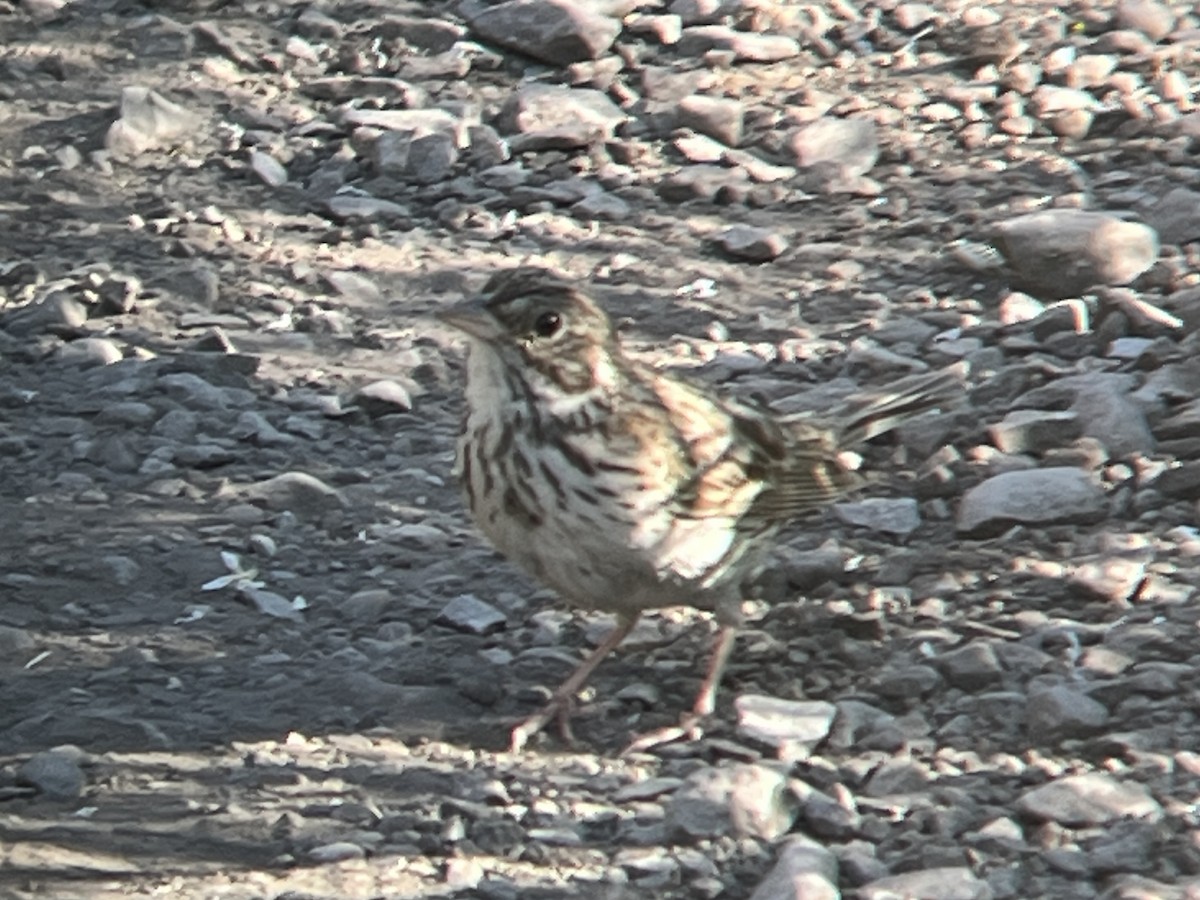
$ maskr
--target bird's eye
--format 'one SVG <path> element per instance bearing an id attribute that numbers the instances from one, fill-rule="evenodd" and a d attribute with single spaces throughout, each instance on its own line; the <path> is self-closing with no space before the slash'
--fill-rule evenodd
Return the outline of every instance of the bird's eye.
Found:
<path id="1" fill-rule="evenodd" d="M 562 318 L 557 312 L 545 312 L 538 316 L 534 324 L 534 331 L 538 336 L 546 338 L 550 337 L 557 333 L 562 327 Z"/>

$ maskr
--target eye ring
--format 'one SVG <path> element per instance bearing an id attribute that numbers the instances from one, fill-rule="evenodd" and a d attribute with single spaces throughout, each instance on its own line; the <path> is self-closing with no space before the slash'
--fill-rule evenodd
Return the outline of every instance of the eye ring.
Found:
<path id="1" fill-rule="evenodd" d="M 561 315 L 556 312 L 549 311 L 540 314 L 534 322 L 534 332 L 538 337 L 547 338 L 551 337 L 560 331 L 563 323 Z"/>

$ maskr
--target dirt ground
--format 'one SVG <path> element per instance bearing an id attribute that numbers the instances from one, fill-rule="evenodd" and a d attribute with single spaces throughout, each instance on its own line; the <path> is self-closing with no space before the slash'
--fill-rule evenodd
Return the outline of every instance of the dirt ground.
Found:
<path id="1" fill-rule="evenodd" d="M 539 181 L 508 207 L 461 184 L 388 181 L 313 83 L 402 51 L 378 37 L 389 14 L 462 23 L 448 3 L 137 2 L 0 3 L 0 898 L 237 897 L 749 897 L 775 859 L 771 840 L 728 835 L 690 842 L 663 825 L 667 794 L 701 768 L 772 757 L 736 730 L 735 696 L 864 703 L 887 712 L 910 742 L 827 745 L 788 775 L 833 796 L 847 784 L 867 825 L 822 834 L 814 812 L 793 829 L 837 846 L 847 896 L 884 874 L 963 865 L 980 877 L 978 896 L 1068 897 L 1183 896 L 1199 873 L 1195 571 L 1185 537 L 1195 506 L 1115 489 L 1105 519 L 968 540 L 955 535 L 954 507 L 969 481 L 923 496 L 920 528 L 896 537 L 823 516 L 790 534 L 731 666 L 717 722 L 704 740 L 626 759 L 617 755 L 632 735 L 672 722 L 697 685 L 712 622 L 680 609 L 649 617 L 627 649 L 603 665 L 580 705 L 573 749 L 549 735 L 523 754 L 506 753 L 508 733 L 599 635 L 606 619 L 559 606 L 482 543 L 466 518 L 452 474 L 462 350 L 429 314 L 476 289 L 495 268 L 534 258 L 590 282 L 636 352 L 786 406 L 817 387 L 886 384 L 861 343 L 889 322 L 904 334 L 888 346 L 928 366 L 954 360 L 929 335 L 993 319 L 1004 276 L 963 267 L 946 248 L 1042 197 L 1082 193 L 1115 203 L 1121 191 L 1179 183 L 1183 172 L 1156 134 L 1068 142 L 1040 133 L 970 148 L 947 126 L 884 135 L 874 196 L 766 186 L 735 202 L 669 201 L 654 187 L 674 166 L 668 133 L 629 137 L 628 216 L 595 222 L 567 211 Z M 927 440 L 918 432 L 867 450 L 885 495 L 907 496 L 923 458 L 948 441 L 967 459 L 1014 397 L 1049 374 L 1114 368 L 1099 343 L 1014 352 L 1000 329 L 978 331 L 994 380 Z M 716 76 L 763 121 L 808 90 L 903 108 L 903 93 L 970 81 L 970 66 L 918 76 L 810 53 L 794 63 L 732 66 Z M 1115 773 L 1144 785 L 1161 810 L 1151 821 L 1045 823 L 1018 811 L 1026 789 L 1068 773 Z M 563 73 L 491 48 L 461 78 L 416 66 L 434 54 L 412 48 L 391 71 L 439 103 L 476 104 L 485 123 L 522 79 L 561 81 Z M 1079 655 L 1100 647 L 1128 660 L 1091 685 L 1110 717 L 1072 734 L 1033 734 L 1018 722 L 1039 679 L 1068 678 Z M 147 86 L 195 117 L 182 135 L 130 156 L 106 151 L 123 88 Z M 1158 587 L 1135 602 L 1078 589 L 1061 576 L 1063 562 L 1135 550 Z M 733 222 L 787 235 L 788 252 L 762 265 L 720 251 L 712 236 Z M 587 152 L 549 149 L 528 158 L 539 179 L 589 179 Z M 403 206 L 387 215 L 337 214 L 324 178 Z M 929 776 L 921 788 L 870 789 L 869 774 L 894 759 L 915 760 Z M 1005 649 L 991 674 L 927 661 L 981 640 Z M 805 578 L 803 560 L 829 539 L 850 565 L 832 580 Z M 288 181 L 272 187 L 254 167 L 252 149 L 285 163 Z M 469 594 L 499 617 L 468 623 L 446 606 Z M 994 820 L 1019 821 L 1021 838 L 968 839 Z M 1026 22 L 1061 13 L 1029 3 Z M 454 177 L 484 178 L 463 159 Z M 304 19 L 315 9 L 341 29 Z"/>

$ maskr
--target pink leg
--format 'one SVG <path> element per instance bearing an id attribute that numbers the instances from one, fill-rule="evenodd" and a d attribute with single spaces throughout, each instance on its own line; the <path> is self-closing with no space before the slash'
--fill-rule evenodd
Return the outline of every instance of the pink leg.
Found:
<path id="1" fill-rule="evenodd" d="M 705 678 L 697 695 L 693 707 L 693 714 L 699 719 L 712 714 L 715 709 L 715 698 L 724 672 L 735 645 L 737 633 L 737 627 L 733 625 L 722 625 L 716 637 Z"/>
<path id="2" fill-rule="evenodd" d="M 571 704 L 575 695 L 582 687 L 600 662 L 625 639 L 639 619 L 641 613 L 636 613 L 631 616 L 619 616 L 615 627 L 581 664 L 555 691 L 545 707 L 516 726 L 511 733 L 511 750 L 516 753 L 523 749 L 530 738 L 537 733 L 553 718 L 557 718 L 564 740 L 570 741 L 569 716 Z"/>
<path id="3" fill-rule="evenodd" d="M 641 752 L 656 746 L 674 741 L 686 736 L 693 740 L 701 734 L 700 723 L 715 711 L 715 698 L 725 669 L 735 644 L 737 633 L 737 625 L 722 625 L 715 639 L 712 653 L 704 680 L 696 697 L 691 711 L 683 715 L 678 725 L 670 726 L 651 732 L 636 739 L 623 751 L 623 755 Z"/>

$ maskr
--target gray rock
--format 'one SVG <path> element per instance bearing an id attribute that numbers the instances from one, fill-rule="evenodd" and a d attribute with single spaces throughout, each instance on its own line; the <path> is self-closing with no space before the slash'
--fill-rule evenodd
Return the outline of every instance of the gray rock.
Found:
<path id="1" fill-rule="evenodd" d="M 123 359 L 124 354 L 115 342 L 106 338 L 88 337 L 62 344 L 57 353 L 59 360 L 67 364 L 81 366 L 110 365 Z"/>
<path id="2" fill-rule="evenodd" d="M 158 380 L 158 385 L 164 394 L 184 406 L 199 410 L 222 410 L 231 405 L 231 398 L 225 389 L 212 384 L 199 376 L 189 372 L 163 374 Z"/>
<path id="3" fill-rule="evenodd" d="M 797 746 L 812 747 L 826 738 L 836 713 L 836 707 L 824 701 L 793 701 L 762 695 L 742 694 L 735 699 L 738 716 L 738 730 L 742 735 L 778 748 Z"/>
<path id="4" fill-rule="evenodd" d="M 260 502 L 274 510 L 287 510 L 302 516 L 316 515 L 344 507 L 346 502 L 337 490 L 311 475 L 300 472 L 288 472 L 242 488 L 246 499 Z"/>
<path id="5" fill-rule="evenodd" d="M 1167 193 L 1145 212 L 1145 219 L 1157 232 L 1161 240 L 1167 244 L 1181 244 L 1200 239 L 1200 193 L 1185 187 L 1176 187 Z"/>
<path id="6" fill-rule="evenodd" d="M 972 692 L 992 686 L 1000 681 L 1003 671 L 1000 661 L 992 644 L 981 640 L 976 640 L 958 648 L 944 652 L 935 658 L 934 662 L 943 673 L 948 683 L 963 690 Z"/>
<path id="7" fill-rule="evenodd" d="M 358 272 L 343 270 L 335 270 L 325 273 L 325 278 L 343 300 L 357 306 L 373 306 L 383 301 L 383 292 L 377 283 L 371 278 Z"/>
<path id="8" fill-rule="evenodd" d="M 965 840 L 972 845 L 986 852 L 994 852 L 1003 853 L 1023 850 L 1027 846 L 1023 829 L 1020 824 L 1010 817 L 1003 816 L 991 820 L 977 830 L 964 835 Z"/>
<path id="9" fill-rule="evenodd" d="M 1086 846 L 1087 860 L 1092 870 L 1106 875 L 1115 873 L 1150 872 L 1155 869 L 1155 862 L 1161 851 L 1161 825 L 1141 820 L 1124 820 L 1107 827 L 1101 837 Z"/>
<path id="10" fill-rule="evenodd" d="M 844 794 L 841 802 L 828 795 L 815 790 L 810 790 L 806 792 L 800 791 L 801 807 L 801 817 L 804 823 L 804 831 L 824 840 L 844 841 L 860 833 L 863 817 L 854 807 L 853 800 Z"/>
<path id="11" fill-rule="evenodd" d="M 397 178 L 405 176 L 408 172 L 408 157 L 413 137 L 411 132 L 388 130 L 380 134 L 371 145 L 371 157 L 376 172 L 381 175 Z"/>
<path id="12" fill-rule="evenodd" d="M 874 679 L 874 688 L 881 696 L 900 699 L 921 697 L 937 689 L 944 682 L 936 669 L 928 665 L 912 664 L 882 670 Z"/>
<path id="13" fill-rule="evenodd" d="M 1032 738 L 1054 740 L 1080 737 L 1094 733 L 1108 724 L 1109 714 L 1105 706 L 1081 691 L 1069 685 L 1059 685 L 1047 688 L 1030 690 L 1025 715 L 1025 729 Z"/>
<path id="14" fill-rule="evenodd" d="M 250 151 L 250 164 L 252 170 L 264 184 L 275 189 L 288 183 L 288 173 L 286 168 L 276 159 L 268 153 L 255 149 Z"/>
<path id="15" fill-rule="evenodd" d="M 354 395 L 353 402 L 372 418 L 377 418 L 384 415 L 411 411 L 413 405 L 411 396 L 406 388 L 398 382 L 389 379 L 373 382 L 363 386 Z"/>
<path id="16" fill-rule="evenodd" d="M 16 772 L 17 783 L 33 786 L 41 793 L 53 799 L 66 800 L 75 799 L 82 795 L 86 782 L 86 778 L 79 764 L 79 751 L 50 750 L 36 754 L 20 766 Z"/>
<path id="17" fill-rule="evenodd" d="M 324 864 L 364 859 L 366 855 L 366 849 L 358 844 L 345 841 L 337 841 L 313 847 L 307 853 L 307 857 L 315 863 Z"/>
<path id="18" fill-rule="evenodd" d="M 802 835 L 796 835 L 788 838 L 778 849 L 775 863 L 750 896 L 750 900 L 837 900 L 841 896 L 838 887 L 838 861 L 834 854 L 817 842 Z"/>
<path id="19" fill-rule="evenodd" d="M 1071 587 L 1085 596 L 1120 603 L 1129 602 L 1143 585 L 1147 576 L 1147 567 L 1151 560 L 1149 556 L 1124 556 L 1103 555 L 1092 558 L 1078 559 L 1068 570 L 1068 580 Z"/>
<path id="20" fill-rule="evenodd" d="M 148 404 L 140 401 L 132 400 L 118 402 L 106 405 L 97 415 L 95 420 L 97 424 L 114 424 L 130 426 L 142 426 L 147 425 L 154 421 L 158 415 L 154 408 Z"/>
<path id="21" fill-rule="evenodd" d="M 228 446 L 213 442 L 201 442 L 176 448 L 170 459 L 175 463 L 186 468 L 203 469 L 217 468 L 233 462 L 237 457 Z M 146 474 L 154 474 L 156 470 L 153 466 Z"/>
<path id="22" fill-rule="evenodd" d="M 11 334 L 20 336 L 44 333 L 60 334 L 73 332 L 86 322 L 89 314 L 87 306 L 65 292 L 55 291 L 48 296 L 29 305 L 18 309 L 4 317 L 3 325 L 5 330 Z"/>
<path id="23" fill-rule="evenodd" d="M 142 573 L 142 567 L 130 557 L 118 554 L 110 554 L 102 557 L 101 562 L 108 568 L 117 584 L 128 586 L 134 584 Z"/>
<path id="24" fill-rule="evenodd" d="M 622 221 L 628 218 L 632 212 L 632 206 L 619 197 L 606 192 L 591 194 L 580 200 L 571 207 L 572 213 L 584 219 L 590 219 L 610 221 Z"/>
<path id="25" fill-rule="evenodd" d="M 241 413 L 232 430 L 232 436 L 259 446 L 289 446 L 296 443 L 296 438 L 292 436 L 279 431 L 260 413 L 248 410 Z"/>
<path id="26" fill-rule="evenodd" d="M 1111 341 L 1104 354 L 1110 358 L 1132 361 L 1140 358 L 1155 347 L 1157 342 L 1153 339 L 1140 337 L 1124 337 Z"/>
<path id="27" fill-rule="evenodd" d="M 837 711 L 828 739 L 829 746 L 836 749 L 847 749 L 873 741 L 880 735 L 897 731 L 896 720 L 893 715 L 867 703 L 856 700 L 843 700 L 836 703 Z"/>
<path id="28" fill-rule="evenodd" d="M 957 528 L 962 533 L 975 536 L 986 536 L 999 534 L 1015 524 L 1040 525 L 1088 523 L 1102 520 L 1107 510 L 1104 493 L 1084 471 L 1068 467 L 1052 468 L 1007 472 L 991 477 L 968 491 L 961 501 L 957 519 Z"/>
<path id="29" fill-rule="evenodd" d="M 314 38 L 337 39 L 343 35 L 345 29 L 341 23 L 313 7 L 309 7 L 300 13 L 295 22 L 297 32 Z"/>
<path id="30" fill-rule="evenodd" d="M 789 583 L 801 591 L 809 591 L 825 583 L 839 578 L 845 572 L 845 561 L 840 550 L 832 546 L 824 546 L 815 550 L 798 552 L 787 556 L 785 570 Z"/>
<path id="31" fill-rule="evenodd" d="M 1071 409 L 1077 415 L 1084 434 L 1101 441 L 1115 459 L 1137 454 L 1148 455 L 1154 452 L 1156 444 L 1147 421 L 1145 411 L 1126 391 L 1120 389 L 1110 380 L 1103 380 L 1096 383 L 1081 385 Z"/>
<path id="32" fill-rule="evenodd" d="M 437 617 L 437 622 L 467 633 L 484 635 L 503 630 L 507 623 L 507 619 L 504 613 L 495 607 L 470 594 L 462 594 L 449 601 L 442 609 Z"/>
<path id="33" fill-rule="evenodd" d="M 735 3 L 730 0 L 673 0 L 668 8 L 671 14 L 678 16 L 683 24 L 687 26 L 716 23 L 720 18 L 730 12 Z"/>
<path id="34" fill-rule="evenodd" d="M 994 725 L 1001 726 L 1005 733 L 1017 730 L 1023 722 L 1027 701 L 1026 693 L 1010 690 L 995 690 L 976 693 L 973 697 L 972 714 Z"/>
<path id="35" fill-rule="evenodd" d="M 16 657 L 33 650 L 38 645 L 28 630 L 0 624 L 0 657 L 10 661 Z"/>
<path id="36" fill-rule="evenodd" d="M 452 49 L 468 32 L 461 24 L 429 15 L 407 15 L 389 12 L 381 14 L 371 27 L 373 34 L 389 39 L 401 38 L 408 44 L 434 54 L 443 53 Z"/>
<path id="37" fill-rule="evenodd" d="M 771 62 L 792 58 L 800 54 L 800 45 L 795 39 L 782 35 L 762 34 L 737 30 L 729 26 L 714 24 L 683 28 L 678 47 L 680 52 L 685 55 L 699 56 L 711 50 L 727 51 L 731 54 L 734 61 Z"/>
<path id="38" fill-rule="evenodd" d="M 413 137 L 406 156 L 405 172 L 410 179 L 418 184 L 432 184 L 447 179 L 458 159 L 459 153 L 455 137 L 442 131 Z"/>
<path id="39" fill-rule="evenodd" d="M 510 0 L 483 10 L 470 21 L 471 28 L 483 39 L 552 64 L 565 66 L 575 62 L 598 58 L 607 51 L 621 31 L 621 23 L 615 19 L 592 11 L 588 5 L 560 0 Z"/>
<path id="40" fill-rule="evenodd" d="M 727 147 L 736 147 L 741 143 L 743 132 L 743 108 L 741 102 L 735 99 L 695 95 L 681 100 L 675 110 L 676 120 L 679 126 L 690 129 L 714 139 Z"/>
<path id="41" fill-rule="evenodd" d="M 993 894 L 987 883 L 977 877 L 967 867 L 946 867 L 913 871 L 881 878 L 864 885 L 859 889 L 858 896 L 862 900 L 961 900 L 992 900 Z"/>
<path id="42" fill-rule="evenodd" d="M 1153 41 L 1157 42 L 1169 35 L 1174 28 L 1176 20 L 1174 12 L 1167 5 L 1156 0 L 1119 0 L 1115 10 L 1114 19 L 1118 27 L 1125 28 L 1139 32 Z"/>
<path id="43" fill-rule="evenodd" d="M 678 43 L 682 35 L 683 21 L 679 15 L 669 14 L 664 15 L 642 14 L 628 23 L 627 27 L 630 33 L 636 35 L 645 35 L 663 45 L 672 45 Z"/>
<path id="44" fill-rule="evenodd" d="M 142 458 L 135 448 L 129 436 L 121 434 L 104 435 L 91 444 L 86 455 L 87 459 L 102 468 L 112 472 L 129 473 L 138 471 Z"/>
<path id="45" fill-rule="evenodd" d="M 1028 453 L 1039 454 L 1053 448 L 1067 446 L 1082 434 L 1082 427 L 1077 413 L 1071 411 L 1015 410 L 1007 414 L 1002 421 L 988 426 L 988 433 L 996 447 L 1006 453 L 1015 454 Z"/>
<path id="46" fill-rule="evenodd" d="M 500 111 L 496 122 L 503 133 L 522 136 L 522 141 L 513 140 L 514 148 L 532 149 L 539 146 L 560 147 L 586 146 L 594 141 L 611 138 L 616 127 L 627 119 L 627 114 L 599 90 L 526 82 L 513 92 Z"/>
<path id="47" fill-rule="evenodd" d="M 836 118 L 824 117 L 800 127 L 789 136 L 787 145 L 796 166 L 802 169 L 825 169 L 838 178 L 861 176 L 874 167 L 880 152 L 875 122 L 867 117 Z"/>
<path id="48" fill-rule="evenodd" d="M 917 793 L 927 790 L 931 779 L 931 774 L 927 766 L 917 761 L 909 759 L 894 759 L 886 761 L 871 773 L 862 789 L 864 795 L 872 797 L 881 797 L 899 794 Z"/>
<path id="49" fill-rule="evenodd" d="M 483 867 L 476 859 L 462 858 L 452 858 L 447 861 L 444 877 L 445 883 L 450 892 L 454 892 L 473 889 L 483 879 L 484 873 Z"/>
<path id="50" fill-rule="evenodd" d="M 1093 286 L 1127 284 L 1147 270 L 1158 259 L 1159 241 L 1154 230 L 1143 224 L 1128 222 L 1109 214 L 1069 209 L 1052 209 L 1024 215 L 1002 222 L 997 229 L 995 244 L 1008 263 L 1016 287 L 1038 298 L 1059 299 L 1077 296 Z"/>
<path id="51" fill-rule="evenodd" d="M 671 798 L 666 810 L 665 826 L 672 839 L 691 841 L 730 835 L 741 837 L 749 836 L 772 840 L 787 832 L 796 818 L 797 804 L 782 773 L 765 765 L 734 764 L 696 770 Z"/>
<path id="52" fill-rule="evenodd" d="M 645 780 L 631 783 L 619 788 L 613 795 L 613 799 L 618 803 L 652 800 L 667 794 L 673 793 L 686 783 L 681 779 L 674 777 L 652 777 Z"/>
<path id="53" fill-rule="evenodd" d="M 787 241 L 778 231 L 741 224 L 737 224 L 728 228 L 719 235 L 717 241 L 725 251 L 732 256 L 756 262 L 764 262 L 772 260 L 781 255 L 788 247 Z"/>
<path id="54" fill-rule="evenodd" d="M 394 109 L 350 108 L 341 113 L 341 120 L 346 126 L 375 128 L 397 132 L 413 136 L 435 133 L 449 134 L 459 140 L 465 129 L 463 121 L 457 116 L 443 109 Z"/>
<path id="55" fill-rule="evenodd" d="M 169 100 L 150 88 L 142 86 L 129 86 L 121 89 L 120 116 L 110 127 L 105 138 L 105 147 L 115 156 L 135 156 L 153 148 L 172 145 L 185 136 L 194 132 L 201 120 L 197 114 Z"/>
<path id="56" fill-rule="evenodd" d="M 151 433 L 180 443 L 191 441 L 196 436 L 199 426 L 199 415 L 191 410 L 177 409 L 169 411 L 160 418 L 151 429 Z"/>
<path id="57" fill-rule="evenodd" d="M 881 533 L 902 536 L 910 535 L 921 526 L 921 518 L 917 501 L 912 498 L 882 498 L 876 497 L 853 502 L 834 504 L 834 512 L 838 519 L 847 524 Z"/>
<path id="58" fill-rule="evenodd" d="M 410 208 L 398 203 L 374 197 L 364 193 L 339 193 L 329 198 L 325 206 L 336 219 L 360 219 L 369 220 L 379 218 L 403 218 L 410 215 Z"/>
<path id="59" fill-rule="evenodd" d="M 1092 94 L 1085 90 L 1057 85 L 1041 84 L 1031 95 L 1031 108 L 1040 119 L 1047 119 L 1056 114 L 1080 110 L 1091 110 L 1098 107 L 1098 102 Z"/>
<path id="60" fill-rule="evenodd" d="M 688 165 L 666 178 L 658 185 L 658 193 L 663 199 L 674 202 L 684 202 L 694 199 L 716 200 L 719 196 L 727 202 L 734 202 L 740 197 L 744 196 L 750 187 L 747 173 L 743 169 L 711 165 Z"/>
<path id="61" fill-rule="evenodd" d="M 1093 826 L 1103 825 L 1125 818 L 1136 818 L 1159 821 L 1164 812 L 1144 785 L 1134 782 L 1117 780 L 1108 774 L 1092 772 L 1063 778 L 1029 790 L 1018 798 L 1017 807 L 1026 815 L 1039 821 L 1052 821 L 1070 827 Z"/>
<path id="62" fill-rule="evenodd" d="M 62 18 L 73 0 L 22 0 L 19 7 L 30 19 L 35 25 L 47 25 Z"/>

